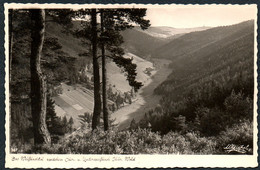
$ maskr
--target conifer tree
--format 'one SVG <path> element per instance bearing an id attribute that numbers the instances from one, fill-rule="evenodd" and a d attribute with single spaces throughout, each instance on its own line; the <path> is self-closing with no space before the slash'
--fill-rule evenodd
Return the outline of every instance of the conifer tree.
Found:
<path id="1" fill-rule="evenodd" d="M 99 66 L 97 52 L 98 35 L 97 34 L 97 13 L 96 9 L 92 9 L 91 12 L 91 32 L 92 36 L 91 40 L 92 46 L 93 67 L 94 85 L 94 108 L 92 122 L 92 128 L 93 130 L 97 128 L 100 122 L 101 106 L 101 102 L 100 85 L 100 81 Z"/>
<path id="2" fill-rule="evenodd" d="M 101 45 L 102 61 L 102 91 L 103 111 L 103 115 L 104 129 L 106 132 L 109 128 L 108 116 L 107 99 L 107 92 L 106 88 L 107 84 L 106 75 L 106 64 L 105 49 L 104 42 L 101 41 Z M 104 32 L 104 13 L 103 9 L 100 10 L 101 26 L 101 34 L 105 33 Z"/>
<path id="3" fill-rule="evenodd" d="M 129 85 L 133 87 L 136 92 L 143 84 L 140 82 L 136 81 L 136 64 L 132 64 L 132 59 L 122 57 L 124 56 L 124 50 L 119 46 L 123 43 L 123 39 L 119 32 L 133 27 L 132 23 L 140 25 L 142 29 L 149 27 L 149 21 L 144 19 L 146 13 L 146 9 L 83 9 L 75 12 L 75 17 L 85 19 L 86 15 L 90 15 L 90 24 L 86 22 L 84 24 L 84 29 L 76 31 L 75 35 L 79 37 L 84 37 L 91 40 L 93 64 L 94 90 L 94 108 L 92 120 L 92 130 L 96 129 L 100 123 L 101 108 L 100 79 L 98 57 L 98 47 L 101 49 L 103 65 L 103 77 L 102 81 L 103 85 L 103 110 L 105 126 L 104 127 L 106 131 L 108 128 L 108 112 L 106 98 L 106 85 L 105 62 L 107 57 L 112 58 L 115 63 L 126 72 L 127 78 Z M 99 24 L 97 22 L 97 18 L 101 13 L 102 18 L 103 26 L 99 28 Z M 105 55 L 105 50 L 107 51 Z"/>
<path id="4" fill-rule="evenodd" d="M 12 60 L 12 56 L 13 40 L 13 9 L 9 9 L 9 15 L 8 13 L 9 23 L 9 80 L 11 83 L 11 72 Z M 11 94 L 10 92 L 9 96 L 9 98 Z"/>
<path id="5" fill-rule="evenodd" d="M 115 63 L 120 67 L 123 67 L 127 74 L 127 78 L 130 86 L 134 87 L 136 92 L 142 85 L 142 83 L 136 81 L 136 64 L 132 64 L 132 59 L 125 58 L 123 57 L 124 51 L 120 46 L 123 42 L 123 39 L 119 32 L 132 27 L 131 22 L 133 22 L 140 25 L 143 30 L 149 27 L 149 21 L 143 18 L 146 13 L 146 9 L 100 9 L 101 31 L 100 43 L 101 47 L 102 59 L 102 85 L 103 91 L 102 89 L 103 101 L 103 111 L 104 129 L 105 131 L 109 129 L 108 119 L 109 115 L 108 115 L 106 91 L 106 85 L 107 87 L 106 78 L 106 64 L 105 45 L 110 53 L 108 57 L 112 58 Z"/>
<path id="6" fill-rule="evenodd" d="M 31 78 L 31 110 L 33 122 L 34 134 L 34 144 L 49 144 L 51 141 L 50 135 L 47 128 L 46 121 L 46 103 L 47 105 L 46 96 L 47 92 L 46 85 L 46 81 L 41 69 L 41 56 L 43 43 L 44 39 L 45 23 L 45 11 L 42 9 L 31 9 L 30 11 L 32 23 L 31 32 L 31 40 L 32 38 L 31 46 L 31 56 L 30 60 Z"/>

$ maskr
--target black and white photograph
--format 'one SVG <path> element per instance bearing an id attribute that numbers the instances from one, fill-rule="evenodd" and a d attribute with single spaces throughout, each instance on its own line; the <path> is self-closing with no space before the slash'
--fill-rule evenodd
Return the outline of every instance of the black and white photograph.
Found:
<path id="1" fill-rule="evenodd" d="M 16 4 L 5 4 L 6 90 L 6 163 L 11 167 L 35 167 L 50 167 L 55 164 L 56 168 L 69 166 L 69 168 L 86 167 L 127 167 L 149 164 L 153 167 L 164 167 L 163 159 L 166 167 L 185 166 L 185 161 L 195 167 L 189 160 L 194 156 L 203 156 L 205 163 L 198 161 L 199 166 L 208 166 L 212 155 L 217 157 L 211 160 L 217 167 L 236 166 L 234 161 L 237 157 L 237 166 L 257 167 L 257 40 L 257 5 L 142 5 L 138 4 L 122 5 L 108 5 Z M 217 160 L 224 158 L 223 165 Z M 172 160 L 180 160 L 175 164 Z M 156 164 L 157 156 L 160 163 Z"/>

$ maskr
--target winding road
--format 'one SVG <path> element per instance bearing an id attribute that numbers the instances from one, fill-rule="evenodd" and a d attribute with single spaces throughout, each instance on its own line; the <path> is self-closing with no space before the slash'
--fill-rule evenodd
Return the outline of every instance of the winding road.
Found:
<path id="1" fill-rule="evenodd" d="M 132 120 L 135 119 L 136 122 L 139 122 L 145 114 L 145 113 L 151 109 L 156 107 L 159 103 L 161 96 L 156 95 L 155 96 L 153 92 L 156 87 L 165 80 L 166 80 L 167 76 L 171 73 L 171 69 L 168 68 L 169 60 L 157 59 L 155 59 L 156 67 L 156 71 L 150 79 L 144 83 L 144 86 L 138 91 L 137 95 L 132 104 L 126 106 L 120 109 L 113 113 L 112 112 L 111 118 L 115 120 L 115 124 L 118 124 L 118 130 L 122 130 L 129 127 Z"/>

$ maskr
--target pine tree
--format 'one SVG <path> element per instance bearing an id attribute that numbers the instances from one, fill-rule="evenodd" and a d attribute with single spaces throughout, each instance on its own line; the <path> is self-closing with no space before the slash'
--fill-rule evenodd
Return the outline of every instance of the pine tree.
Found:
<path id="1" fill-rule="evenodd" d="M 33 121 L 34 133 L 34 140 L 35 144 L 49 144 L 51 141 L 50 135 L 47 128 L 46 123 L 46 94 L 47 94 L 45 77 L 42 73 L 41 68 L 41 55 L 44 38 L 45 24 L 45 11 L 42 9 L 31 9 L 30 11 L 32 23 L 31 32 L 31 36 L 32 40 L 31 45 L 31 56 L 30 60 L 31 76 L 31 109 Z"/>
<path id="2" fill-rule="evenodd" d="M 30 92 L 30 84 L 36 87 L 31 87 L 37 90 L 38 86 L 34 79 L 30 83 L 30 71 L 36 69 L 37 71 L 41 70 L 41 75 L 36 72 L 32 72 L 35 78 L 36 73 L 37 74 L 43 77 L 43 72 L 46 76 L 46 64 L 43 62 L 39 62 L 45 60 L 44 49 L 54 50 L 53 49 L 45 46 L 46 40 L 44 33 L 45 29 L 44 28 L 45 22 L 49 22 L 51 20 L 45 21 L 45 16 L 40 12 L 41 17 L 37 17 L 38 13 L 37 10 L 19 9 L 9 9 L 9 43 L 10 61 L 10 95 L 12 92 L 12 98 L 10 97 L 10 101 L 12 102 L 11 115 L 11 121 L 12 127 L 15 123 L 15 128 L 18 128 L 22 133 L 19 132 L 18 135 L 27 140 L 30 140 L 26 136 L 26 134 L 30 134 L 30 139 L 34 133 L 34 139 L 37 133 L 45 133 L 45 129 L 43 132 L 36 132 L 40 130 L 40 126 L 44 127 L 44 116 L 43 112 L 46 112 L 46 118 L 47 120 L 48 108 L 48 100 L 47 103 L 47 108 L 41 107 L 43 109 L 37 113 L 32 110 L 34 109 L 29 109 L 30 107 L 38 105 L 44 106 L 46 99 L 42 99 L 36 96 L 35 95 L 33 101 L 28 97 L 30 93 L 32 97 L 34 95 L 37 93 Z M 48 78 L 46 83 L 48 87 L 53 86 Z M 34 64 L 31 68 L 30 64 L 30 60 L 34 60 L 33 64 L 37 63 L 37 68 Z M 31 125 L 32 122 L 37 125 L 32 130 Z M 44 10 L 46 15 L 50 15 L 49 10 Z M 53 16 L 59 16 L 58 13 L 62 10 L 56 10 L 56 14 Z M 28 51 L 33 53 L 29 59 L 28 56 Z M 41 119 L 38 124 L 34 118 Z M 37 139 L 35 139 L 35 144 L 40 144 L 41 141 L 37 143 Z M 44 46 L 40 41 L 44 38 Z M 31 119 L 31 115 L 40 113 L 40 115 L 34 115 Z M 64 22 L 64 14 L 62 18 Z M 61 65 L 60 63 L 56 63 L 57 65 Z M 56 22 L 62 23 L 57 20 Z M 36 13 L 33 16 L 32 13 Z M 41 101 L 41 104 L 37 103 Z M 45 81 L 44 79 L 40 79 Z M 30 48 L 33 47 L 34 49 Z"/>
<path id="3" fill-rule="evenodd" d="M 93 63 L 94 92 L 94 109 L 92 121 L 92 130 L 96 129 L 100 123 L 101 105 L 100 82 L 99 68 L 97 52 L 99 46 L 101 49 L 103 65 L 103 81 L 102 79 L 103 87 L 103 110 L 105 126 L 104 127 L 106 131 L 108 128 L 108 111 L 106 101 L 106 89 L 105 58 L 108 57 L 112 58 L 114 62 L 126 72 L 127 78 L 129 85 L 133 87 L 136 92 L 143 84 L 135 80 L 137 75 L 136 70 L 137 65 L 132 63 L 132 59 L 122 57 L 124 56 L 124 50 L 119 46 L 123 43 L 123 39 L 119 32 L 128 28 L 132 28 L 132 22 L 140 25 L 142 29 L 146 28 L 150 25 L 148 20 L 143 19 L 146 13 L 146 9 L 83 9 L 75 12 L 75 16 L 82 18 L 86 18 L 86 15 L 90 15 L 91 20 L 90 24 L 88 23 L 83 24 L 85 29 L 76 31 L 75 35 L 79 37 L 84 37 L 91 40 Z M 100 30 L 98 26 L 97 19 L 98 14 L 101 14 L 102 18 L 102 25 Z M 105 56 L 105 49 L 109 52 Z"/>
<path id="4" fill-rule="evenodd" d="M 91 41 L 92 43 L 93 67 L 94 85 L 94 109 L 92 121 L 92 128 L 93 130 L 97 128 L 100 123 L 101 106 L 101 102 L 100 85 L 100 81 L 99 66 L 97 52 L 97 42 L 98 44 L 97 38 L 98 40 L 97 33 L 97 13 L 96 9 L 92 9 L 91 12 L 91 24 L 92 28 L 91 29 L 92 37 Z"/>
<path id="5" fill-rule="evenodd" d="M 105 51 L 105 47 L 104 42 L 101 41 L 101 45 L 102 61 L 102 91 L 103 107 L 103 117 L 104 127 L 104 131 L 107 131 L 109 128 L 109 122 L 108 117 L 109 117 L 108 113 L 107 102 L 107 89 L 106 66 L 106 62 Z M 101 34 L 105 33 L 104 32 L 104 12 L 101 8 L 100 12 L 101 24 Z"/>
<path id="6" fill-rule="evenodd" d="M 11 72 L 12 60 L 12 56 L 13 40 L 13 9 L 9 9 L 9 15 L 8 13 L 9 23 L 9 80 L 11 83 Z M 11 95 L 11 93 L 9 93 L 9 98 Z"/>
<path id="7" fill-rule="evenodd" d="M 123 67 L 127 74 L 127 79 L 129 82 L 130 86 L 134 87 L 136 92 L 142 85 L 142 83 L 136 81 L 136 64 L 133 64 L 131 59 L 124 58 L 123 55 L 124 54 L 123 49 L 119 47 L 123 43 L 123 39 L 119 32 L 133 26 L 129 22 L 134 22 L 141 25 L 142 29 L 146 29 L 149 25 L 149 21 L 143 18 L 146 13 L 146 9 L 100 9 L 101 25 L 101 35 L 100 39 L 101 43 L 102 63 L 102 80 L 103 94 L 103 109 L 104 129 L 105 131 L 109 129 L 108 120 L 109 114 L 108 116 L 107 102 L 106 91 L 107 93 L 106 86 L 106 62 L 105 49 L 105 45 L 108 50 L 111 54 L 109 57 L 113 58 L 114 62 L 120 67 Z"/>

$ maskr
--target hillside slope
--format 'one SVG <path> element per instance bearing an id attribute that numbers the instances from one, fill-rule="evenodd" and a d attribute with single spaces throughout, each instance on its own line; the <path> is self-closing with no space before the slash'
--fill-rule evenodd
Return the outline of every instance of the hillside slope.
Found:
<path id="1" fill-rule="evenodd" d="M 107 64 L 107 73 L 108 83 L 114 87 L 114 89 L 115 89 L 121 93 L 123 93 L 131 90 L 131 87 L 126 79 L 126 77 L 119 67 L 113 62 L 112 61 L 108 63 Z M 137 56 L 131 53 L 126 53 L 124 57 L 127 58 L 133 58 L 133 63 L 137 64 L 137 75 L 136 79 L 144 84 L 149 78 L 150 80 L 150 76 L 145 73 L 145 70 L 149 68 L 154 69 L 153 64 L 152 62 L 148 61 Z"/>
<path id="2" fill-rule="evenodd" d="M 152 57 L 159 58 L 175 59 L 179 57 L 186 56 L 193 53 L 198 50 L 206 47 L 213 43 L 217 42 L 226 38 L 226 40 L 234 38 L 237 36 L 241 35 L 248 30 L 253 25 L 253 21 L 247 21 L 242 23 L 230 26 L 218 27 L 210 29 L 203 31 L 194 32 L 186 34 L 171 41 L 163 46 L 160 47 L 153 51 Z"/>
<path id="3" fill-rule="evenodd" d="M 168 94 L 174 89 L 175 92 L 182 93 L 181 89 L 191 87 L 193 83 L 197 83 L 202 78 L 204 82 L 209 77 L 214 77 L 213 75 L 220 77 L 224 74 L 226 76 L 227 73 L 222 73 L 228 71 L 230 77 L 234 76 L 235 72 L 238 72 L 248 70 L 248 74 L 252 74 L 253 68 L 252 69 L 254 50 L 254 25 L 253 21 L 248 21 L 240 24 L 223 28 L 221 27 L 217 29 L 212 29 L 213 33 L 220 32 L 222 33 L 216 38 L 211 36 L 211 43 L 209 40 L 201 42 L 197 42 L 201 39 L 206 40 L 204 37 L 210 30 L 200 32 L 196 33 L 191 33 L 188 37 L 203 37 L 197 40 L 195 45 L 190 42 L 192 41 L 187 41 L 187 36 L 183 36 L 179 41 L 184 42 L 187 46 L 181 48 L 186 49 L 187 53 L 182 55 L 178 57 L 175 52 L 172 54 L 173 58 L 171 58 L 172 62 L 173 63 L 169 66 L 173 69 L 173 73 L 169 76 L 167 81 L 157 88 L 157 92 L 159 93 L 163 91 L 163 93 Z M 177 48 L 178 44 L 176 44 L 169 48 L 168 52 L 172 50 Z M 239 71 L 239 66 L 245 68 Z M 194 48 L 200 44 L 200 48 Z M 183 51 L 180 50 L 176 52 Z"/>
<path id="4" fill-rule="evenodd" d="M 172 130 L 184 130 L 188 127 L 206 136 L 217 136 L 227 128 L 229 128 L 244 121 L 252 123 L 253 116 L 254 90 L 254 35 L 254 21 L 248 21 L 235 25 L 216 28 L 210 30 L 192 33 L 182 36 L 179 40 L 183 46 L 181 46 L 174 40 L 171 48 L 167 44 L 167 52 L 165 56 L 171 58 L 172 63 L 170 65 L 173 71 L 164 82 L 157 87 L 154 91 L 155 93 L 163 96 L 160 109 L 163 114 L 154 113 L 151 110 L 150 117 L 147 121 L 152 122 L 153 130 L 167 133 Z M 171 50 L 176 49 L 176 54 Z"/>
<path id="5" fill-rule="evenodd" d="M 92 114 L 94 106 L 94 99 L 93 90 L 85 88 L 83 84 L 70 85 L 63 83 L 61 84 L 62 92 L 63 93 L 53 98 L 55 102 L 55 109 L 57 116 L 62 117 L 66 116 L 68 119 L 72 116 L 74 123 L 74 127 L 76 128 L 80 127 L 81 123 L 80 122 L 79 115 L 83 115 L 86 112 Z M 109 86 L 113 86 L 112 90 L 117 93 L 124 94 L 124 92 L 130 92 L 131 88 L 124 74 L 120 69 L 114 62 L 111 61 L 107 63 L 107 78 Z M 154 68 L 152 63 L 130 53 L 128 53 L 124 56 L 127 58 L 133 58 L 133 63 L 137 64 L 137 80 L 144 84 L 152 78 L 145 73 L 146 68 Z M 113 104 L 113 102 L 108 99 L 108 104 Z M 101 74 L 101 69 L 99 73 Z M 100 74 L 101 78 L 102 80 L 102 77 Z"/>
<path id="6" fill-rule="evenodd" d="M 62 50 L 67 53 L 72 57 L 79 57 L 79 54 L 82 53 L 87 52 L 89 48 L 87 45 L 82 45 L 84 44 L 80 41 L 82 40 L 77 38 L 76 37 L 69 33 L 65 33 L 64 30 L 61 25 L 55 22 L 48 23 L 47 21 L 46 28 L 46 36 L 49 37 L 53 37 L 57 38 L 62 47 Z M 89 59 L 91 59 L 90 57 Z"/>
<path id="7" fill-rule="evenodd" d="M 134 28 L 135 29 L 130 29 L 122 32 L 122 36 L 124 37 L 124 42 L 123 46 L 125 50 L 126 48 L 126 52 L 129 52 L 141 57 L 144 58 L 151 54 L 151 51 L 156 48 L 168 42 L 167 39 L 165 39 L 154 37 L 148 34 L 144 33 L 146 31 L 141 31 Z"/>

